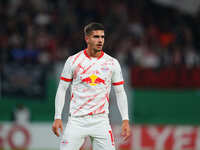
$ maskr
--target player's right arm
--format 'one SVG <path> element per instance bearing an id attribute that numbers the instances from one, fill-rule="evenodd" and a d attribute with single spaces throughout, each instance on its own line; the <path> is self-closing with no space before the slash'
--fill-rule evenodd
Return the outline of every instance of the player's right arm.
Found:
<path id="1" fill-rule="evenodd" d="M 61 131 L 61 134 L 63 130 L 63 126 L 61 118 L 62 114 L 63 106 L 64 108 L 65 98 L 66 92 L 68 88 L 70 83 L 69 82 L 65 83 L 66 82 L 61 80 L 59 84 L 58 89 L 56 94 L 55 103 L 55 111 L 54 122 L 52 128 L 53 131 L 56 136 L 57 136 L 61 135 L 59 133 L 59 127 Z"/>
<path id="2" fill-rule="evenodd" d="M 55 111 L 54 122 L 52 128 L 53 131 L 56 136 L 60 136 L 59 132 L 59 128 L 62 134 L 63 130 L 62 117 L 61 119 L 62 114 L 63 106 L 64 108 L 65 98 L 66 92 L 72 80 L 72 72 L 70 63 L 70 59 L 68 59 L 65 64 L 63 71 L 60 78 L 61 79 L 59 83 L 55 99 Z"/>

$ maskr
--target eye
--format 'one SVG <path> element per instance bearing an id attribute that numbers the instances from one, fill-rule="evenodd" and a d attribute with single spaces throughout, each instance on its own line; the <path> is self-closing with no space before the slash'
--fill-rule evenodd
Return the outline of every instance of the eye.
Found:
<path id="1" fill-rule="evenodd" d="M 97 35 L 92 36 L 95 38 L 99 38 L 99 36 Z"/>

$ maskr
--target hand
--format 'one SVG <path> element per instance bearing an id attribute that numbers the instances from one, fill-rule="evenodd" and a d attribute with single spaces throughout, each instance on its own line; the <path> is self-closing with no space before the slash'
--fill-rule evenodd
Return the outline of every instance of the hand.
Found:
<path id="1" fill-rule="evenodd" d="M 121 134 L 123 136 L 123 140 L 127 140 L 131 133 L 130 127 L 129 124 L 129 120 L 123 120 L 122 125 L 121 131 L 122 129 Z"/>
<path id="2" fill-rule="evenodd" d="M 59 137 L 60 136 L 59 131 L 59 127 L 62 134 L 63 132 L 63 127 L 62 120 L 60 119 L 56 119 L 53 124 L 52 127 L 52 131 L 53 131 L 55 135 Z"/>

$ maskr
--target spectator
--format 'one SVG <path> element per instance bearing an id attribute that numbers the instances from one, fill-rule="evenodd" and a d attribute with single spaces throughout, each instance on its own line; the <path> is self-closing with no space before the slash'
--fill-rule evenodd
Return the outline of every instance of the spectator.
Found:
<path id="1" fill-rule="evenodd" d="M 30 114 L 31 116 L 29 109 L 22 104 L 17 104 L 17 105 L 13 113 L 14 117 L 14 121 L 16 124 L 23 125 L 27 125 L 30 121 Z"/>

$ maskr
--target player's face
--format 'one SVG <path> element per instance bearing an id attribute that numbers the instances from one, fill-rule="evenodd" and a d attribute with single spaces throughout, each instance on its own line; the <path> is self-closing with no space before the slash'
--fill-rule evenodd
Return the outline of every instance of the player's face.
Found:
<path id="1" fill-rule="evenodd" d="M 89 36 L 88 35 L 86 41 L 89 47 L 95 51 L 97 52 L 101 51 L 104 44 L 104 31 L 102 30 L 95 30 L 94 32 L 93 30 Z"/>

